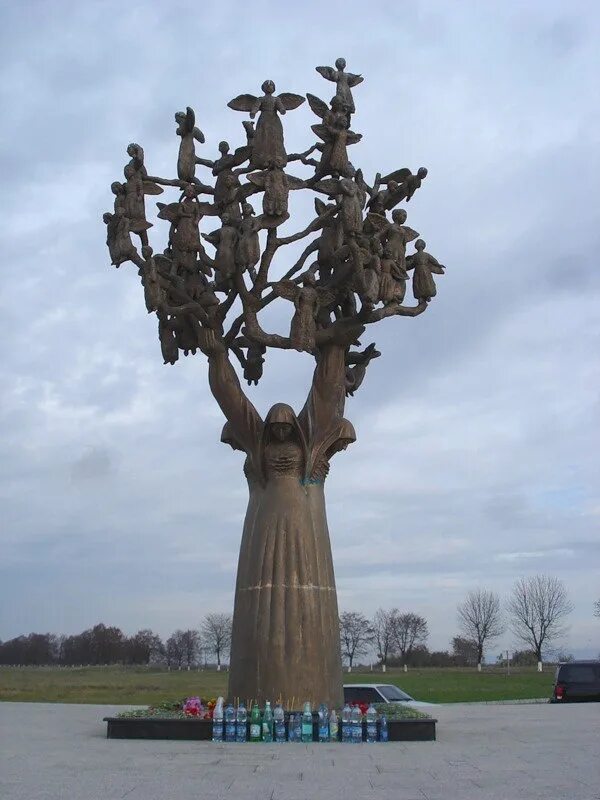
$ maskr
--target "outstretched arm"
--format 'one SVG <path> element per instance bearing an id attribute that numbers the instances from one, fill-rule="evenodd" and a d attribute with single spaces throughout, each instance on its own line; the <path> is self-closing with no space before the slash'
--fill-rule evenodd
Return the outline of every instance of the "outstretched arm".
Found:
<path id="1" fill-rule="evenodd" d="M 236 373 L 228 357 L 224 344 L 213 332 L 207 329 L 202 329 L 199 338 L 203 338 L 199 347 L 208 355 L 209 371 L 209 384 L 214 397 L 233 430 L 236 439 L 247 454 L 252 455 L 256 453 L 259 442 L 263 424 L 258 412 L 242 390 Z"/>
<path id="2" fill-rule="evenodd" d="M 299 415 L 299 420 L 304 430 L 311 449 L 318 448 L 319 444 L 328 434 L 333 426 L 343 417 L 345 402 L 345 358 L 346 346 L 341 344 L 333 343 L 324 346 L 320 349 L 310 391 L 305 404 Z"/>

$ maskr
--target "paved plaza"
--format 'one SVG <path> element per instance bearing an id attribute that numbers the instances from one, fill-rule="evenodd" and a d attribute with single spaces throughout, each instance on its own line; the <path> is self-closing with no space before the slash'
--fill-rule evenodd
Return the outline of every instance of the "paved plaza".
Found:
<path id="1" fill-rule="evenodd" d="M 242 800 L 308 800 L 326 798 L 412 800 L 600 800 L 600 704 L 564 706 L 542 705 L 444 705 L 434 709 L 438 721 L 438 742 L 347 745 L 338 744 L 216 745 L 206 742 L 107 740 L 102 717 L 121 709 L 105 706 L 13 703 L 0 703 L 0 796 L 1 800 L 203 800 L 238 798 Z"/>

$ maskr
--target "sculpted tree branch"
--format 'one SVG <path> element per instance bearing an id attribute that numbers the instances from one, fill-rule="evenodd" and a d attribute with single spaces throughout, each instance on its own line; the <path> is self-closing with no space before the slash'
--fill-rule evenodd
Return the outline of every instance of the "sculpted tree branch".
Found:
<path id="1" fill-rule="evenodd" d="M 131 260 L 141 277 L 147 311 L 156 313 L 161 351 L 166 365 L 199 351 L 207 357 L 210 388 L 226 419 L 221 441 L 244 453 L 249 501 L 240 551 L 233 622 L 229 695 L 263 699 L 304 697 L 337 706 L 342 699 L 340 645 L 330 634 L 338 629 L 337 601 L 325 509 L 324 484 L 332 458 L 355 440 L 354 428 L 344 416 L 346 399 L 363 384 L 369 364 L 381 355 L 372 342 L 363 348 L 359 340 L 366 327 L 392 316 L 414 317 L 423 313 L 436 293 L 434 275 L 444 274 L 444 268 L 428 251 L 418 232 L 406 225 L 406 209 L 395 207 L 414 198 L 428 170 L 394 169 L 368 182 L 348 158 L 348 148 L 359 143 L 363 135 L 350 129 L 355 108 L 352 90 L 364 81 L 360 75 L 346 71 L 345 59 L 337 59 L 334 67 L 317 66 L 317 83 L 334 82 L 337 91 L 330 103 L 307 93 L 309 110 L 318 118 L 309 128 L 316 137 L 301 153 L 287 155 L 281 118 L 306 103 L 303 95 L 276 92 L 273 81 L 264 81 L 259 94 L 241 94 L 227 104 L 233 110 L 250 116 L 242 122 L 246 140 L 234 149 L 223 140 L 214 159 L 197 156 L 196 148 L 206 142 L 191 107 L 175 113 L 178 152 L 175 177 L 148 176 L 143 147 L 132 142 L 128 147 L 123 181 L 113 182 L 114 209 L 104 214 L 111 263 L 117 267 Z M 286 404 L 276 403 L 263 419 L 243 390 L 230 354 L 238 361 L 248 386 L 260 382 L 271 348 L 307 353 L 316 363 L 307 399 L 298 415 Z M 168 222 L 163 252 L 155 252 L 149 242 L 145 199 L 171 191 L 170 202 L 157 202 L 157 219 Z M 280 229 L 291 217 L 290 203 L 296 191 L 313 198 L 315 217 L 301 220 L 298 232 L 281 236 Z M 275 300 L 289 313 L 289 327 L 285 331 L 267 332 L 258 316 Z M 286 248 L 311 237 L 298 258 L 285 259 Z M 406 288 L 411 285 L 416 305 L 405 304 Z M 288 172 L 290 162 L 305 173 L 301 178 Z M 248 200 L 260 197 L 260 214 Z M 138 237 L 142 253 L 134 246 L 132 235 Z M 414 241 L 415 252 L 407 255 L 407 245 Z M 200 180 L 196 170 L 208 170 Z"/>

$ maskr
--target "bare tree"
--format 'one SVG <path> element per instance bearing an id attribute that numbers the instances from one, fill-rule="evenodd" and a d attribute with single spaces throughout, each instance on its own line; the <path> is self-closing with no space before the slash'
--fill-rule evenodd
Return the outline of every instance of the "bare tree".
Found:
<path id="1" fill-rule="evenodd" d="M 428 637 L 428 624 L 424 617 L 412 612 L 408 612 L 399 614 L 395 617 L 394 636 L 394 644 L 395 648 L 399 653 L 403 662 L 406 663 L 412 651 L 416 646 L 425 644 Z"/>
<path id="2" fill-rule="evenodd" d="M 182 630 L 178 629 L 166 640 L 166 651 L 167 663 L 170 668 L 173 665 L 181 668 L 184 658 L 185 653 L 183 637 L 184 633 Z"/>
<path id="3" fill-rule="evenodd" d="M 572 610 L 564 584 L 558 578 L 545 575 L 537 575 L 519 579 L 515 584 L 512 596 L 508 603 L 508 610 L 512 617 L 511 627 L 517 637 L 535 652 L 538 663 L 538 671 L 542 670 L 542 655 L 547 646 L 561 636 L 565 632 L 564 619 Z"/>
<path id="4" fill-rule="evenodd" d="M 594 616 L 599 617 L 600 617 L 600 599 L 599 599 L 594 602 Z"/>
<path id="5" fill-rule="evenodd" d="M 372 624 L 373 638 L 373 642 L 376 648 L 377 656 L 381 663 L 383 672 L 386 671 L 388 656 L 392 654 L 395 644 L 394 634 L 395 630 L 396 618 L 400 612 L 395 608 L 388 611 L 380 609 L 375 613 Z"/>
<path id="6" fill-rule="evenodd" d="M 342 612 L 339 617 L 340 629 L 340 635 L 342 655 L 348 660 L 348 672 L 351 672 L 355 657 L 366 654 L 373 637 L 373 632 L 369 620 L 362 614 L 358 612 Z"/>
<path id="7" fill-rule="evenodd" d="M 217 671 L 221 670 L 221 657 L 225 655 L 229 650 L 231 642 L 232 623 L 232 619 L 231 615 L 224 613 L 210 613 L 205 616 L 201 626 L 204 643 L 209 651 L 215 654 L 217 661 Z"/>
<path id="8" fill-rule="evenodd" d="M 200 649 L 200 635 L 198 631 L 190 629 L 181 632 L 181 644 L 183 652 L 183 660 L 189 669 L 197 660 Z"/>
<path id="9" fill-rule="evenodd" d="M 466 598 L 458 607 L 458 616 L 460 629 L 467 639 L 473 642 L 476 647 L 477 659 L 477 667 L 480 671 L 485 645 L 501 635 L 504 631 L 499 597 L 494 592 L 479 588 L 468 593 Z"/>

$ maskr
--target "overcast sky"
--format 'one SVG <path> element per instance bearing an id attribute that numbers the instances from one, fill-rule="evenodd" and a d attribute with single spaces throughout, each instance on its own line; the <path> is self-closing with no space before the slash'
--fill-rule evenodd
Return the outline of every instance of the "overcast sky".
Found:
<path id="1" fill-rule="evenodd" d="M 131 632 L 146 626 L 166 636 L 176 627 L 196 626 L 207 611 L 230 611 L 247 492 L 239 455 L 218 442 L 223 419 L 208 391 L 205 358 L 200 355 L 163 367 L 154 317 L 147 315 L 135 267 L 111 268 L 101 213 L 112 208 L 110 182 L 121 178 L 129 141 L 143 144 L 149 173 L 175 177 L 178 142 L 172 114 L 190 104 L 207 139 L 198 154 L 213 159 L 220 139 L 243 144 L 242 115 L 225 107 L 232 96 L 258 92 L 264 78 L 274 78 L 278 90 L 329 97 L 333 89 L 313 69 L 341 57 L 366 79 L 355 91 L 354 129 L 364 135 L 350 155 L 368 178 L 402 167 L 428 166 L 430 174 L 407 208 L 409 223 L 448 270 L 438 281 L 438 297 L 420 318 L 395 318 L 370 328 L 363 338 L 383 351 L 345 412 L 357 429 L 358 442 L 334 460 L 326 488 L 340 608 L 371 613 L 381 606 L 416 611 L 428 618 L 433 648 L 445 648 L 457 631 L 456 606 L 468 590 L 482 585 L 507 597 L 516 578 L 542 572 L 564 579 L 574 606 L 564 649 L 594 655 L 600 651 L 600 620 L 592 618 L 593 601 L 600 596 L 599 370 L 600 334 L 600 95 L 600 9 L 595 2 L 258 2 L 179 2 L 174 5 L 156 2 L 32 2 L 2 3 L 0 34 L 2 320 L 0 434 L 0 640 L 31 631 L 76 632 L 101 620 Z M 270 355 L 262 382 L 250 395 L 262 413 L 276 400 L 301 408 L 310 382 L 312 358 L 292 351 Z M 311 146 L 315 119 L 306 104 L 284 118 L 288 152 Z M 289 233 L 304 227 L 309 202 L 294 198 Z M 162 251 L 169 227 L 159 220 L 150 232 L 151 244 Z M 284 334 L 292 312 L 288 305 L 268 320 Z M 491 651 L 516 644 L 508 633 Z"/>

